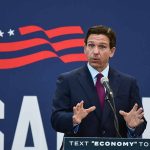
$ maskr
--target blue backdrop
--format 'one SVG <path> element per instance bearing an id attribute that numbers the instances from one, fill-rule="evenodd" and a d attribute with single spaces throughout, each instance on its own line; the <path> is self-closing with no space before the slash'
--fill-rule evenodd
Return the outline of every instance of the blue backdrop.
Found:
<path id="1" fill-rule="evenodd" d="M 3 1 L 1 0 L 0 20 L 0 101 L 1 99 L 0 108 L 0 137 L 1 149 L 10 150 L 19 150 L 28 147 L 37 147 L 37 150 L 44 150 L 36 145 L 41 144 L 35 141 L 41 136 L 40 134 L 44 135 L 46 146 L 48 150 L 56 150 L 56 133 L 52 128 L 50 122 L 52 99 L 55 88 L 55 84 L 58 74 L 65 72 L 85 64 L 85 59 L 83 55 L 83 39 L 88 28 L 92 26 L 101 24 L 112 27 L 116 31 L 117 37 L 117 49 L 115 57 L 111 61 L 111 65 L 119 70 L 132 75 L 136 77 L 139 82 L 142 97 L 150 97 L 149 88 L 150 64 L 149 60 L 150 56 L 150 44 L 149 40 L 150 30 L 150 1 L 148 0 L 128 0 L 124 1 L 116 0 L 59 0 L 27 0 L 23 1 L 17 0 Z M 37 128 L 34 132 L 35 124 L 37 124 Z M 24 105 L 23 101 L 28 103 L 28 105 Z M 23 125 L 25 121 L 28 125 Z M 20 141 L 24 142 L 21 146 Z M 22 129 L 18 127 L 22 125 Z M 38 133 L 38 130 L 43 131 Z M 41 118 L 37 119 L 39 115 Z"/>

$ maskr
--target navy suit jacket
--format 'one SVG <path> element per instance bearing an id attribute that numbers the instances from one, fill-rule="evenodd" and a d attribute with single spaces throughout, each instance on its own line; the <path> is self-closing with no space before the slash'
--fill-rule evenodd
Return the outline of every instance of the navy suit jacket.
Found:
<path id="1" fill-rule="evenodd" d="M 116 131 L 114 125 L 114 117 L 110 106 L 106 100 L 104 106 L 104 111 L 101 110 L 98 96 L 90 73 L 86 65 L 82 67 L 69 72 L 61 74 L 58 78 L 57 85 L 53 101 L 51 121 L 53 127 L 56 131 L 65 133 L 65 136 L 90 137 L 116 137 Z M 139 93 L 139 89 L 137 85 L 136 80 L 132 77 L 128 75 L 122 73 L 110 68 L 108 77 L 109 79 L 110 86 L 113 90 L 116 109 L 118 119 L 119 123 L 119 131 L 122 137 L 127 137 L 127 128 L 126 123 L 123 118 L 119 113 L 119 110 L 123 110 L 129 112 L 132 108 L 135 103 L 138 103 L 139 106 L 142 106 L 141 99 Z M 82 101 L 84 101 L 84 108 L 88 108 L 92 106 L 96 106 L 96 110 L 92 112 L 84 119 L 82 121 L 76 134 L 74 134 L 73 129 L 72 119 L 73 113 L 73 106 Z M 144 118 L 145 122 L 135 129 L 135 133 L 136 137 L 140 136 L 143 132 L 146 127 L 146 121 Z"/>

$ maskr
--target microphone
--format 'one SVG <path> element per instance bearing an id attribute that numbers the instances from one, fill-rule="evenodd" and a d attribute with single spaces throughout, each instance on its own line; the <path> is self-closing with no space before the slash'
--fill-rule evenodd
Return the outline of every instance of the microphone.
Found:
<path id="1" fill-rule="evenodd" d="M 101 83 L 105 88 L 107 92 L 111 99 L 113 99 L 113 92 L 111 88 L 110 89 L 109 81 L 107 77 L 102 77 L 101 79 Z"/>
<path id="2" fill-rule="evenodd" d="M 115 104 L 114 99 L 113 92 L 109 84 L 109 81 L 107 77 L 102 77 L 101 79 L 101 83 L 105 88 L 107 93 L 106 98 L 106 99 L 108 102 L 111 108 L 114 115 L 114 124 L 116 131 L 117 137 L 120 137 L 121 139 L 121 136 L 119 132 L 119 127 L 118 120 L 116 112 Z"/>

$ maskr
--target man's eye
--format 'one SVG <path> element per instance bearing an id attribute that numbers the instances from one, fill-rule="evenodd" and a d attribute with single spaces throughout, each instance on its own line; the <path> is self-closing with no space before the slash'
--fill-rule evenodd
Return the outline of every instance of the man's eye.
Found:
<path id="1" fill-rule="evenodd" d="M 92 47 L 91 48 L 95 46 L 94 44 L 88 44 L 88 47 Z"/>
<path id="2" fill-rule="evenodd" d="M 101 49 L 105 49 L 108 48 L 104 45 L 99 45 L 99 48 Z"/>

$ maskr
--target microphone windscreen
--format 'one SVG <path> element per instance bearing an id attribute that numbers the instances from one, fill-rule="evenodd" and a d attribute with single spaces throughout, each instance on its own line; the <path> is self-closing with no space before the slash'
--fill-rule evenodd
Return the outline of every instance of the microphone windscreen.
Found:
<path id="1" fill-rule="evenodd" d="M 102 77 L 101 80 L 101 84 L 103 84 L 105 82 L 109 82 L 108 78 L 106 77 Z"/>

